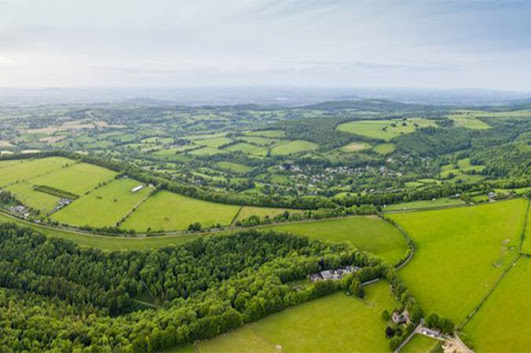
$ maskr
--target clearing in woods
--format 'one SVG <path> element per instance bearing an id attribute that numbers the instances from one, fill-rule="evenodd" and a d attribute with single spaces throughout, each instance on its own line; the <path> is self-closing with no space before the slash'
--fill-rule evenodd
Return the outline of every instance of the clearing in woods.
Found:
<path id="1" fill-rule="evenodd" d="M 403 119 L 389 120 L 366 120 L 354 121 L 341 124 L 337 127 L 338 130 L 353 133 L 359 135 L 388 141 L 402 134 L 406 134 L 414 132 L 418 128 L 432 126 L 436 126 L 435 121 L 421 118 L 411 118 L 404 121 Z"/>

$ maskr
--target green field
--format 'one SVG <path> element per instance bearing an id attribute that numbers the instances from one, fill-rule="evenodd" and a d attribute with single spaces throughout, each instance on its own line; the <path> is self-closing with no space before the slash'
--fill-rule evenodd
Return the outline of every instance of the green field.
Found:
<path id="1" fill-rule="evenodd" d="M 276 139 L 267 138 L 256 136 L 244 136 L 237 139 L 242 140 L 248 143 L 255 144 L 255 145 L 267 147 L 278 142 L 280 140 Z"/>
<path id="2" fill-rule="evenodd" d="M 373 151 L 374 151 L 379 154 L 384 155 L 390 154 L 391 153 L 395 151 L 396 147 L 397 146 L 391 143 L 382 143 L 384 144 L 379 144 L 373 147 Z"/>
<path id="3" fill-rule="evenodd" d="M 274 353 L 283 352 L 298 353 L 311 352 L 389 352 L 389 344 L 385 336 L 386 323 L 382 320 L 380 315 L 383 310 L 391 311 L 396 304 L 390 294 L 389 285 L 383 281 L 367 287 L 365 300 L 348 296 L 340 292 L 293 307 L 267 317 L 259 321 L 244 326 L 229 333 L 207 341 L 202 341 L 196 344 L 195 351 L 202 353 L 251 352 L 255 353 L 268 352 Z"/>
<path id="4" fill-rule="evenodd" d="M 270 138 L 281 138 L 285 136 L 285 132 L 281 130 L 261 130 L 263 131 L 259 131 L 247 132 L 246 135 L 251 136 L 258 136 Z"/>
<path id="5" fill-rule="evenodd" d="M 392 264 L 395 263 L 404 256 L 407 248 L 406 242 L 403 236 L 395 227 L 384 221 L 374 216 L 355 216 L 343 218 L 302 222 L 272 226 L 274 230 L 291 232 L 295 234 L 304 235 L 314 239 L 336 241 L 345 241 L 350 242 L 360 249 L 380 256 Z"/>
<path id="6" fill-rule="evenodd" d="M 463 205 L 466 203 L 460 199 L 456 198 L 438 198 L 440 199 L 415 201 L 396 204 L 387 205 L 386 207 L 382 208 L 383 211 L 387 211 L 408 210 L 412 209 L 433 208 L 449 206 Z"/>
<path id="7" fill-rule="evenodd" d="M 291 214 L 296 213 L 300 213 L 304 211 L 300 210 L 296 210 L 277 208 L 262 207 L 244 206 L 240 211 L 236 220 L 242 220 L 247 218 L 253 215 L 259 216 L 261 218 L 268 216 L 272 218 L 287 211 Z"/>
<path id="8" fill-rule="evenodd" d="M 359 135 L 388 141 L 402 134 L 406 134 L 414 132 L 416 128 L 415 123 L 419 127 L 436 126 L 434 121 L 421 118 L 412 118 L 405 121 L 406 126 L 401 125 L 405 122 L 399 119 L 395 120 L 364 120 L 348 122 L 340 125 L 337 128 L 338 130 L 353 133 Z"/>
<path id="9" fill-rule="evenodd" d="M 33 209 L 41 211 L 43 213 L 47 213 L 53 210 L 58 204 L 59 198 L 45 193 L 36 191 L 33 189 L 33 185 L 25 182 L 14 184 L 5 189 L 10 192 L 24 205 Z"/>
<path id="10" fill-rule="evenodd" d="M 525 233 L 525 237 L 522 246 L 522 252 L 531 255 L 531 207 L 529 207 L 528 210 L 526 226 Z"/>
<path id="11" fill-rule="evenodd" d="M 236 163 L 224 161 L 222 161 L 215 164 L 221 169 L 229 171 L 234 173 L 243 174 L 247 173 L 253 170 L 254 168 L 244 165 Z"/>
<path id="12" fill-rule="evenodd" d="M 142 184 L 134 180 L 122 178 L 111 182 L 91 193 L 76 200 L 71 204 L 55 213 L 50 217 L 54 220 L 63 223 L 78 226 L 106 227 L 113 226 L 120 220 L 145 198 L 149 195 L 150 189 L 146 187 L 134 194 L 131 189 Z"/>
<path id="13" fill-rule="evenodd" d="M 29 180 L 33 185 L 43 185 L 48 186 L 76 194 L 80 196 L 94 189 L 101 183 L 111 180 L 117 173 L 108 169 L 94 165 L 85 163 L 79 163 L 69 167 L 60 169 L 52 173 Z"/>
<path id="14" fill-rule="evenodd" d="M 371 145 L 370 145 L 366 143 L 359 143 L 353 142 L 341 147 L 341 150 L 344 152 L 357 152 L 369 149 L 371 148 Z"/>
<path id="15" fill-rule="evenodd" d="M 60 157 L 51 157 L 39 159 L 29 160 L 22 163 L 18 163 L 7 166 L 0 169 L 0 186 L 5 186 L 20 181 L 27 181 L 38 176 L 60 169 L 66 165 L 75 163 L 74 161 Z"/>
<path id="16" fill-rule="evenodd" d="M 531 258 L 521 257 L 500 283 L 477 313 L 465 327 L 464 330 L 473 342 L 475 350 L 481 352 L 531 352 L 531 336 L 530 332 L 531 302 L 530 298 L 531 288 Z"/>
<path id="17" fill-rule="evenodd" d="M 486 129 L 490 128 L 490 126 L 477 118 L 477 113 L 464 111 L 459 114 L 453 114 L 448 116 L 448 118 L 454 121 L 455 126 L 467 128 L 472 129 Z M 482 113 L 485 114 L 485 112 Z"/>
<path id="18" fill-rule="evenodd" d="M 268 152 L 267 148 L 254 145 L 246 143 L 237 143 L 237 144 L 229 146 L 230 147 L 225 148 L 225 150 L 233 152 L 243 152 L 241 153 L 259 156 L 266 156 Z"/>
<path id="19" fill-rule="evenodd" d="M 232 141 L 231 139 L 224 137 L 218 137 L 214 138 L 201 140 L 196 142 L 196 144 L 201 145 L 212 148 L 218 148 L 221 146 L 231 143 Z"/>
<path id="20" fill-rule="evenodd" d="M 127 218 L 121 226 L 124 229 L 133 229 L 139 232 L 154 231 L 162 230 L 166 231 L 187 229 L 191 223 L 198 222 L 204 227 L 212 226 L 218 223 L 222 225 L 229 225 L 232 221 L 241 206 L 228 205 L 200 200 L 165 191 L 161 191 L 151 197 Z"/>
<path id="21" fill-rule="evenodd" d="M 276 145 L 271 149 L 271 155 L 287 155 L 299 153 L 303 152 L 316 150 L 319 146 L 315 143 L 301 140 L 292 141 L 286 142 L 283 141 Z"/>
<path id="22" fill-rule="evenodd" d="M 434 339 L 420 334 L 416 334 L 406 345 L 403 349 L 400 350 L 400 353 L 429 353 L 435 346 L 438 341 Z"/>
<path id="23" fill-rule="evenodd" d="M 203 147 L 203 148 L 196 149 L 189 152 L 186 152 L 192 155 L 199 156 L 208 156 L 220 154 L 225 153 L 224 151 L 216 148 L 207 147 Z"/>
<path id="24" fill-rule="evenodd" d="M 456 323 L 461 322 L 483 298 L 503 271 L 518 253 L 517 248 L 523 225 L 527 201 L 520 199 L 471 207 L 463 207 L 438 210 L 392 214 L 388 216 L 402 226 L 415 241 L 417 249 L 412 261 L 399 272 L 409 289 L 418 300 L 425 311 L 432 312 L 448 317 Z"/>

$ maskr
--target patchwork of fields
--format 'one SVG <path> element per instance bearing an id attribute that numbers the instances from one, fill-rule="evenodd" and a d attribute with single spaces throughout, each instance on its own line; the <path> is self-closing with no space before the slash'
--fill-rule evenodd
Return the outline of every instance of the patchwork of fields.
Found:
<path id="1" fill-rule="evenodd" d="M 479 206 L 455 208 L 440 210 L 393 214 L 388 216 L 402 226 L 410 235 L 416 243 L 417 250 L 411 262 L 401 270 L 400 275 L 410 290 L 420 302 L 421 306 L 430 312 L 434 312 L 449 318 L 457 323 L 461 322 L 485 296 L 498 278 L 518 254 L 518 246 L 527 207 L 527 201 L 520 199 Z"/>
<path id="2" fill-rule="evenodd" d="M 414 132 L 418 128 L 432 126 L 436 126 L 434 121 L 421 118 L 412 118 L 405 121 L 399 119 L 395 120 L 362 120 L 349 122 L 342 124 L 337 127 L 338 130 L 348 132 L 367 137 L 389 141 L 402 134 L 406 134 Z"/>

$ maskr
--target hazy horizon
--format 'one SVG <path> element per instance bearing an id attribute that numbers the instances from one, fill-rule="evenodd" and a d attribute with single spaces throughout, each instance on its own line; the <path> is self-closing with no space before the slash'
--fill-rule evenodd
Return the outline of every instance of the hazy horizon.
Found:
<path id="1" fill-rule="evenodd" d="M 89 1 L 74 2 L 63 0 L 0 0 L 0 87 L 23 88 L 65 87 L 72 88 L 157 87 L 161 88 L 219 86 L 263 86 L 389 88 L 414 89 L 488 89 L 531 92 L 531 81 L 524 79 L 531 76 L 531 20 L 531 2 L 513 1 L 402 1 L 355 1 L 270 0 L 213 2 L 209 1 Z"/>

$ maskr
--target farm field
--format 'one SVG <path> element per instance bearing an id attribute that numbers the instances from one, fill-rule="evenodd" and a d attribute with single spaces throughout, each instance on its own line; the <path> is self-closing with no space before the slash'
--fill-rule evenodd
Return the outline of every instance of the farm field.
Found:
<path id="1" fill-rule="evenodd" d="M 364 120 L 348 122 L 340 125 L 337 128 L 338 130 L 352 133 L 363 136 L 389 141 L 402 134 L 406 134 L 414 132 L 416 130 L 415 123 L 419 128 L 431 126 L 436 126 L 434 122 L 428 119 L 416 118 L 412 118 L 406 120 L 406 126 L 403 126 L 403 120 L 398 119 L 396 120 Z M 393 123 L 397 126 L 392 126 Z"/>
<path id="2" fill-rule="evenodd" d="M 528 204 L 528 211 L 526 224 L 525 235 L 524 239 L 521 252 L 531 255 L 531 206 L 530 208 Z"/>
<path id="3" fill-rule="evenodd" d="M 198 342 L 195 348 L 199 353 L 246 352 L 278 352 L 276 345 L 281 346 L 282 351 L 291 353 L 318 352 L 389 352 L 389 344 L 385 336 L 386 323 L 382 320 L 380 315 L 383 310 L 392 310 L 396 304 L 390 293 L 389 284 L 382 282 L 365 287 L 366 295 L 364 300 L 348 296 L 341 292 L 337 293 L 302 304 L 271 315 L 263 319 L 211 340 Z"/>
<path id="4" fill-rule="evenodd" d="M 422 335 L 416 334 L 407 344 L 404 348 L 400 350 L 400 353 L 429 353 L 433 347 L 434 347 L 438 341 L 432 338 Z"/>
<path id="5" fill-rule="evenodd" d="M 214 138 L 201 140 L 196 142 L 196 144 L 201 145 L 212 148 L 219 148 L 219 147 L 227 144 L 232 142 L 232 140 L 228 138 L 224 137 L 218 137 Z"/>
<path id="6" fill-rule="evenodd" d="M 289 224 L 276 225 L 271 227 L 277 231 L 285 231 L 300 235 L 305 235 L 314 239 L 336 241 L 340 242 L 345 241 L 350 242 L 360 249 L 380 256 L 392 264 L 395 263 L 403 257 L 406 252 L 407 248 L 406 242 L 402 234 L 393 226 L 377 217 L 371 216 L 353 216 L 343 218 L 313 221 L 301 222 Z"/>
<path id="7" fill-rule="evenodd" d="M 368 144 L 364 143 L 351 143 L 340 148 L 344 152 L 357 152 L 369 149 L 372 147 Z"/>
<path id="8" fill-rule="evenodd" d="M 408 202 L 388 205 L 381 210 L 385 211 L 390 211 L 407 210 L 427 208 L 433 208 L 449 206 L 463 205 L 466 203 L 460 199 L 452 198 L 439 198 L 434 200 L 425 200 Z"/>
<path id="9" fill-rule="evenodd" d="M 390 214 L 389 217 L 403 227 L 416 243 L 416 252 L 411 262 L 399 272 L 408 288 L 418 300 L 426 312 L 434 312 L 449 318 L 457 324 L 463 320 L 484 297 L 503 271 L 518 254 L 517 248 L 523 225 L 527 201 L 520 199 L 471 207 L 462 207 L 438 210 Z"/>
<path id="10" fill-rule="evenodd" d="M 243 206 L 240 211 L 236 220 L 242 220 L 247 218 L 253 215 L 259 216 L 261 218 L 268 216 L 272 218 L 287 211 L 291 214 L 296 213 L 302 213 L 302 210 L 285 209 L 279 208 L 257 207 L 249 206 Z"/>
<path id="11" fill-rule="evenodd" d="M 244 174 L 249 172 L 253 170 L 254 168 L 244 165 L 237 163 L 229 162 L 225 161 L 221 161 L 216 164 L 218 167 L 224 170 L 228 170 L 235 173 Z"/>
<path id="12" fill-rule="evenodd" d="M 479 352 L 528 352 L 531 348 L 531 336 L 529 332 L 529 319 L 531 315 L 531 302 L 528 297 L 531 290 L 531 259 L 522 256 L 502 280 L 498 286 L 472 319 L 464 328 L 465 333 L 470 337 L 474 345 L 475 350 Z"/>
<path id="13" fill-rule="evenodd" d="M 258 136 L 270 138 L 281 138 L 285 136 L 285 132 L 281 130 L 260 130 L 262 131 L 257 131 L 247 132 L 246 135 L 251 136 Z"/>
<path id="14" fill-rule="evenodd" d="M 280 140 L 276 139 L 268 138 L 256 136 L 242 136 L 244 137 L 240 137 L 237 139 L 253 144 L 266 147 L 276 143 Z"/>
<path id="15" fill-rule="evenodd" d="M 490 126 L 477 118 L 477 114 L 473 112 L 462 112 L 462 114 L 452 114 L 447 117 L 452 120 L 453 120 L 455 125 L 461 127 L 472 129 L 486 129 L 490 128 Z"/>
<path id="16" fill-rule="evenodd" d="M 50 219 L 63 223 L 78 226 L 105 227 L 113 226 L 132 210 L 133 208 L 149 195 L 151 189 L 145 187 L 134 194 L 130 189 L 143 184 L 134 180 L 122 178 L 109 183 L 91 193 L 80 198 L 52 215 Z"/>
<path id="17" fill-rule="evenodd" d="M 23 162 L 0 168 L 0 186 L 5 186 L 22 180 L 27 181 L 38 176 L 60 169 L 65 166 L 76 163 L 72 160 L 60 157 L 51 157 L 42 159 L 28 160 Z"/>
<path id="18" fill-rule="evenodd" d="M 5 189 L 10 192 L 23 204 L 28 207 L 41 211 L 42 213 L 46 213 L 52 211 L 57 205 L 60 198 L 55 196 L 50 195 L 42 192 L 36 191 L 33 189 L 33 185 L 25 182 L 19 182 L 21 183 L 13 184 Z"/>
<path id="19" fill-rule="evenodd" d="M 166 191 L 161 191 L 152 196 L 141 205 L 119 226 L 124 229 L 133 229 L 138 232 L 157 231 L 186 230 L 191 223 L 198 222 L 204 227 L 212 226 L 218 223 L 222 225 L 226 225 L 230 224 L 238 211 L 240 206 L 220 204 L 191 198 Z"/>
<path id="20" fill-rule="evenodd" d="M 206 147 L 202 147 L 204 148 L 195 149 L 189 152 L 186 152 L 192 155 L 199 156 L 208 156 L 220 154 L 225 153 L 224 151 L 216 148 Z"/>
<path id="21" fill-rule="evenodd" d="M 80 163 L 58 170 L 52 173 L 29 180 L 33 185 L 43 185 L 62 190 L 79 195 L 80 196 L 95 188 L 101 183 L 108 181 L 114 177 L 117 173 L 108 169 L 94 165 L 85 163 Z"/>
<path id="22" fill-rule="evenodd" d="M 386 155 L 391 153 L 395 151 L 396 147 L 397 146 L 391 143 L 385 143 L 383 144 L 379 144 L 373 147 L 373 150 L 377 153 L 382 155 Z"/>
<path id="23" fill-rule="evenodd" d="M 283 142 L 279 143 L 271 149 L 271 155 L 287 155 L 299 153 L 303 152 L 316 150 L 319 146 L 312 142 L 300 140 L 295 140 L 297 141 Z"/>
<path id="24" fill-rule="evenodd" d="M 248 154 L 258 156 L 266 156 L 268 153 L 268 149 L 264 147 L 254 145 L 246 143 L 238 143 L 225 148 L 225 150 L 232 152 L 241 152 L 245 154 Z"/>

